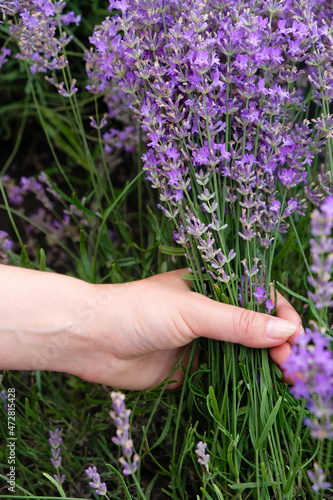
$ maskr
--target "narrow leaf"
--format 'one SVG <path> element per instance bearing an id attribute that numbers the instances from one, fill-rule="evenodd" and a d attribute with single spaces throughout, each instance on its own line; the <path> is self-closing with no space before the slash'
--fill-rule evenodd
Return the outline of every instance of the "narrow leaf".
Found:
<path id="1" fill-rule="evenodd" d="M 66 495 L 61 485 L 51 476 L 47 473 L 44 472 L 43 475 L 44 476 L 56 487 L 61 497 L 62 498 L 66 498 Z"/>
<path id="2" fill-rule="evenodd" d="M 280 396 L 271 413 L 268 419 L 261 435 L 258 441 L 257 445 L 257 449 L 258 451 L 263 445 L 274 423 L 282 401 L 282 396 Z"/>

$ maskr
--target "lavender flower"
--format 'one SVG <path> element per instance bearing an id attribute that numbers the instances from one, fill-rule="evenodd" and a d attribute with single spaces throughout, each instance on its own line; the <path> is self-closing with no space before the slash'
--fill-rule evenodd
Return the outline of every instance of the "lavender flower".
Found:
<path id="1" fill-rule="evenodd" d="M 2 68 L 3 64 L 4 64 L 8 61 L 9 57 L 11 54 L 11 50 L 6 47 L 2 47 L 0 51 L 0 68 Z"/>
<path id="2" fill-rule="evenodd" d="M 314 326 L 312 330 L 309 328 L 305 328 L 305 334 L 300 337 L 299 343 L 293 346 L 288 360 L 284 363 L 283 367 L 287 376 L 292 376 L 295 382 L 291 390 L 297 398 L 305 398 L 309 409 L 312 414 L 312 419 L 305 419 L 305 423 L 310 427 L 312 435 L 318 439 L 333 438 L 333 355 L 329 348 L 330 343 L 329 338 L 325 337 L 318 327 Z"/>
<path id="3" fill-rule="evenodd" d="M 6 404 L 7 400 L 8 400 L 8 396 L 7 392 L 3 389 L 0 392 L 0 400 L 2 400 L 2 404 L 6 412 L 8 413 L 8 408 Z"/>
<path id="4" fill-rule="evenodd" d="M 49 441 L 51 448 L 51 452 L 52 456 L 51 461 L 52 465 L 57 469 L 57 473 L 60 466 L 62 459 L 60 455 L 61 452 L 60 447 L 62 440 L 62 439 L 59 434 L 59 429 L 57 428 L 54 432 L 50 430 L 49 433 Z M 60 477 L 56 474 L 53 478 L 60 484 L 64 483 L 65 478 L 65 474 Z"/>
<path id="5" fill-rule="evenodd" d="M 8 251 L 12 249 L 13 245 L 13 241 L 10 239 L 9 235 L 6 231 L 0 230 L 0 246 L 4 249 Z"/>
<path id="6" fill-rule="evenodd" d="M 123 474 L 128 475 L 132 474 L 136 471 L 139 458 L 136 453 L 132 459 L 133 452 L 133 442 L 129 437 L 129 431 L 130 427 L 129 420 L 131 410 L 125 408 L 125 397 L 124 393 L 112 391 L 110 395 L 113 405 L 113 411 L 110 411 L 110 415 L 113 420 L 117 428 L 116 433 L 117 437 L 112 438 L 113 442 L 121 447 L 123 456 L 119 460 L 123 468 Z"/>
<path id="7" fill-rule="evenodd" d="M 308 477 L 313 484 L 312 485 L 312 490 L 316 492 L 320 490 L 321 489 L 326 489 L 331 487 L 332 486 L 330 482 L 325 481 L 325 475 L 322 468 L 319 468 L 318 464 L 314 462 L 314 471 L 308 471 L 307 473 Z"/>
<path id="8" fill-rule="evenodd" d="M 101 495 L 106 495 L 107 489 L 106 484 L 101 482 L 100 479 L 100 475 L 98 474 L 96 466 L 87 468 L 85 472 L 88 477 L 89 478 L 93 480 L 89 482 L 90 486 L 95 489 L 95 491 L 98 495 L 103 496 Z"/>
<path id="9" fill-rule="evenodd" d="M 6 231 L 0 230 L 0 259 L 2 264 L 10 264 L 10 254 L 12 251 L 14 246 L 14 242 L 12 240 L 10 236 Z"/>
<path id="10" fill-rule="evenodd" d="M 308 293 L 309 298 L 313 301 L 317 309 L 321 309 L 333 306 L 333 281 L 332 277 L 333 255 L 333 196 L 328 196 L 318 209 L 313 211 L 311 217 L 311 224 L 312 234 L 314 238 L 310 239 L 311 255 L 313 262 L 311 269 L 315 276 L 308 277 L 308 281 L 316 290 Z"/>
<path id="11" fill-rule="evenodd" d="M 258 304 L 260 304 L 266 301 L 267 297 L 267 294 L 265 288 L 257 285 L 255 293 L 254 291 L 253 293 L 253 297 L 254 295 L 256 299 Z M 266 308 L 268 305 L 270 304 L 266 304 Z"/>
<path id="12" fill-rule="evenodd" d="M 200 441 L 199 441 L 196 448 L 195 452 L 198 458 L 198 463 L 202 465 L 206 470 L 208 473 L 209 469 L 209 462 L 210 456 L 206 451 L 207 443 Z"/>
<path id="13" fill-rule="evenodd" d="M 314 324 L 313 329 L 307 328 L 304 335 L 300 337 L 299 343 L 293 346 L 290 356 L 284 365 L 287 374 L 294 378 L 295 383 L 291 390 L 297 398 L 305 398 L 309 409 L 312 414 L 312 419 L 307 418 L 305 422 L 310 428 L 313 436 L 319 439 L 328 438 L 333 438 L 333 355 L 330 349 L 330 339 L 324 336 L 325 331 Z M 330 279 L 333 261 L 332 257 L 333 245 L 332 235 L 333 223 L 333 196 L 328 196 L 322 204 L 319 210 L 315 209 L 311 215 L 311 228 L 313 237 L 310 241 L 311 247 L 311 254 L 314 262 L 310 269 L 316 274 L 316 278 L 308 278 L 309 282 L 315 287 L 315 291 L 308 294 L 318 309 L 333 305 L 331 298 L 333 289 L 333 283 Z"/>
<path id="14" fill-rule="evenodd" d="M 75 86 L 76 82 L 76 79 L 72 79 L 72 81 L 68 92 L 64 87 L 66 82 L 61 81 L 63 82 L 57 83 L 53 77 L 51 78 L 46 76 L 45 78 L 49 83 L 53 85 L 58 89 L 58 93 L 64 97 L 68 98 L 78 92 L 78 88 Z"/>

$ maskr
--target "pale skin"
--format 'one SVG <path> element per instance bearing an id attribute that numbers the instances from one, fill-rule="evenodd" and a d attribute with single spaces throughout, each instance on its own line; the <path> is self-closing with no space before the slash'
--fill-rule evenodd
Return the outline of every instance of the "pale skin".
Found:
<path id="1" fill-rule="evenodd" d="M 186 270 L 173 271 L 138 281 L 121 284 L 99 285 L 90 284 L 67 276 L 0 265 L 0 280 L 3 285 L 0 295 L 0 370 L 43 370 L 58 371 L 78 376 L 85 380 L 123 389 L 141 390 L 154 387 L 168 376 L 184 348 L 200 337 L 233 342 L 256 348 L 269 348 L 272 359 L 280 366 L 287 358 L 292 345 L 302 329 L 300 317 L 287 300 L 278 293 L 277 318 L 217 302 L 190 290 L 186 281 L 180 277 Z M 182 383 L 179 369 L 171 378 L 179 381 L 172 388 Z"/>

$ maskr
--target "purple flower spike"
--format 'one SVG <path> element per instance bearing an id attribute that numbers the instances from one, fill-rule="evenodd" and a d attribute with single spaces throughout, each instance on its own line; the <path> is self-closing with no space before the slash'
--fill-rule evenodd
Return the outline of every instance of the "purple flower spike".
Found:
<path id="1" fill-rule="evenodd" d="M 51 458 L 51 462 L 54 467 L 57 468 L 60 466 L 62 459 L 62 457 L 60 457 L 56 459 Z"/>
<path id="2" fill-rule="evenodd" d="M 210 456 L 209 454 L 204 451 L 206 451 L 207 443 L 200 441 L 199 441 L 196 448 L 195 452 L 198 458 L 198 463 L 204 466 L 208 473 L 209 469 L 209 462 Z"/>
<path id="3" fill-rule="evenodd" d="M 85 470 L 85 472 L 88 478 L 93 479 L 89 483 L 90 486 L 95 489 L 95 491 L 98 495 L 102 496 L 106 494 L 107 490 L 106 484 L 104 482 L 102 483 L 100 479 L 100 475 L 98 474 L 96 466 L 92 466 Z"/>
<path id="4" fill-rule="evenodd" d="M 323 469 L 319 468 L 318 464 L 314 462 L 314 471 L 308 471 L 307 473 L 308 477 L 313 484 L 312 485 L 312 490 L 316 492 L 320 490 L 323 490 L 331 487 L 332 486 L 330 482 L 326 482 L 325 479 L 325 475 L 323 471 Z"/>
<path id="5" fill-rule="evenodd" d="M 61 451 L 60 446 L 62 442 L 62 439 L 59 434 L 59 428 L 57 428 L 54 432 L 50 430 L 49 433 L 49 441 L 51 448 L 51 452 L 52 456 L 51 461 L 52 465 L 56 468 L 58 473 L 58 469 L 60 466 L 62 461 L 62 457 L 60 455 Z M 60 477 L 57 473 L 54 477 L 59 484 L 63 483 L 65 479 L 65 474 Z"/>
<path id="6" fill-rule="evenodd" d="M 53 449 L 57 449 L 60 445 L 62 441 L 62 439 L 59 434 L 59 428 L 58 428 L 54 431 L 56 432 L 49 431 L 49 437 L 50 435 L 49 442 L 50 444 Z"/>
<path id="7" fill-rule="evenodd" d="M 61 485 L 65 480 L 65 477 L 67 476 L 63 475 L 59 478 L 58 475 L 54 474 L 56 475 L 53 476 L 56 481 Z"/>
<path id="8" fill-rule="evenodd" d="M 329 348 L 330 342 L 317 327 L 313 327 L 313 331 L 309 328 L 305 329 L 305 334 L 301 336 L 298 344 L 293 346 L 289 357 L 283 366 L 286 376 L 290 376 L 294 379 L 295 383 L 291 390 L 296 398 L 305 398 L 309 409 L 312 414 L 312 419 L 305 419 L 305 424 L 309 426 L 311 430 L 311 434 L 318 439 L 333 438 L 333 355 Z"/>
<path id="9" fill-rule="evenodd" d="M 333 196 L 327 196 L 319 209 L 314 210 L 311 215 L 311 226 L 313 238 L 310 239 L 311 250 L 311 254 L 313 262 L 311 269 L 313 276 L 308 278 L 309 284 L 313 286 L 315 290 L 308 293 L 309 298 L 313 301 L 317 309 L 322 309 L 333 306 L 333 280 L 331 280 L 333 263 Z"/>
<path id="10" fill-rule="evenodd" d="M 110 395 L 114 409 L 109 413 L 117 428 L 116 433 L 116 437 L 112 437 L 112 442 L 121 447 L 123 456 L 119 460 L 119 461 L 123 467 L 123 474 L 128 475 L 132 474 L 137 470 L 137 466 L 139 459 L 138 455 L 135 453 L 132 459 L 133 451 L 133 441 L 129 437 L 129 432 L 130 426 L 129 419 L 131 412 L 131 410 L 125 408 L 125 397 L 124 393 L 112 391 Z"/>

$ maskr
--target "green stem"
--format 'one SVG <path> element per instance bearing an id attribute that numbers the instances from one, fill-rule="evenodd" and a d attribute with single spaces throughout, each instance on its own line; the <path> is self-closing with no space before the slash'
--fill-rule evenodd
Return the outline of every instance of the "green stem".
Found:
<path id="1" fill-rule="evenodd" d="M 140 245 L 142 249 L 144 245 L 143 225 L 143 221 L 142 200 L 142 179 L 140 175 L 138 177 L 137 189 L 138 201 L 138 209 L 139 227 L 139 231 Z M 142 149 L 143 143 L 142 132 L 142 128 L 140 127 L 139 135 L 138 156 L 138 174 L 140 174 L 142 170 Z"/>

